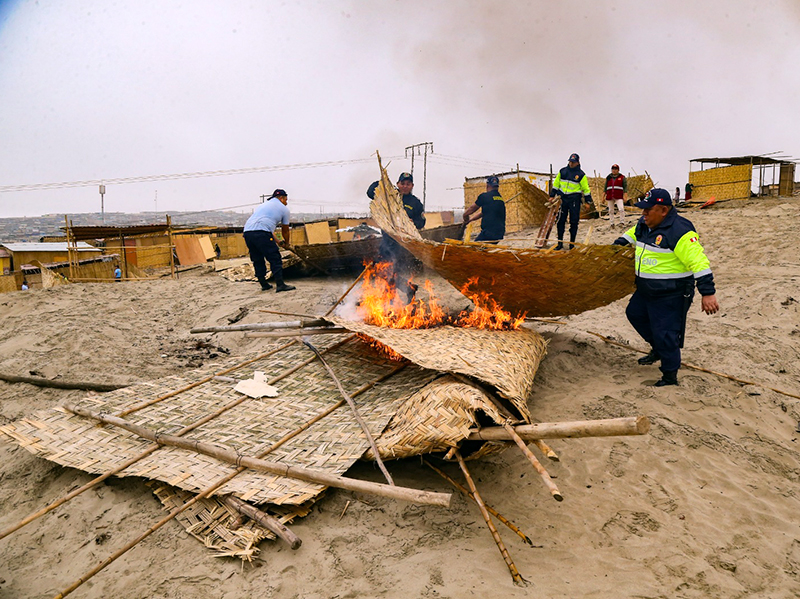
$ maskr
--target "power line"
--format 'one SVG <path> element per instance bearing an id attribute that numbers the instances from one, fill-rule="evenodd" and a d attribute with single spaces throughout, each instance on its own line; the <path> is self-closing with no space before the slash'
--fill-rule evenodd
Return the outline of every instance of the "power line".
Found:
<path id="1" fill-rule="evenodd" d="M 374 161 L 374 158 L 368 158 L 310 163 L 303 163 L 235 169 L 169 174 L 93 180 L 10 185 L 0 186 L 0 192 L 12 192 L 84 187 L 91 187 L 101 185 L 116 185 L 171 180 L 238 175 L 275 171 L 282 171 L 368 163 Z M 391 156 L 386 159 L 403 158 L 400 156 Z"/>

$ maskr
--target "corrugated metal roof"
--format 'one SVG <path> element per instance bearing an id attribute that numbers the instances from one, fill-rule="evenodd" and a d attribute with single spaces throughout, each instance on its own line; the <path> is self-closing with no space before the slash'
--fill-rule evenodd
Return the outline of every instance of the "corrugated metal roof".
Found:
<path id="1" fill-rule="evenodd" d="M 1 246 L 12 252 L 67 252 L 68 248 L 66 243 L 51 243 L 20 242 L 16 243 L 2 243 Z M 90 245 L 85 242 L 77 242 L 76 246 L 78 251 L 93 251 L 102 252 L 102 250 Z"/>

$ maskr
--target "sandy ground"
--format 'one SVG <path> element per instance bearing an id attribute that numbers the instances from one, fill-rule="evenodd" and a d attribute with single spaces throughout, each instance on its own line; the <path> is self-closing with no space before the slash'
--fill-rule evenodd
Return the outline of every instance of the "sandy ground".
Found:
<path id="1" fill-rule="evenodd" d="M 800 203 L 788 198 L 691 212 L 715 271 L 722 312 L 712 317 L 701 314 L 697 300 L 690 313 L 684 360 L 764 385 L 743 385 L 706 373 L 682 369 L 679 387 L 651 388 L 658 368 L 637 366 L 638 354 L 610 345 L 585 332 L 591 330 L 644 347 L 624 317 L 625 300 L 566 320 L 566 325 L 536 325 L 551 342 L 530 401 L 531 412 L 540 422 L 646 414 L 654 424 L 648 436 L 554 441 L 562 462 L 547 464 L 566 500 L 556 504 L 520 452 L 513 449 L 471 465 L 486 501 L 517 524 L 535 543 L 531 548 L 503 527 L 499 530 L 528 587 L 516 587 L 476 507 L 459 495 L 450 509 L 417 506 L 332 490 L 292 529 L 305 541 L 297 552 L 278 542 L 264 542 L 260 557 L 251 564 L 213 557 L 173 521 L 77 590 L 73 597 L 796 597 L 800 595 L 799 460 L 798 401 L 762 386 L 800 394 L 799 233 L 792 218 Z M 0 372 L 112 383 L 150 380 L 204 364 L 220 353 L 242 354 L 262 347 L 266 341 L 235 334 L 193 336 L 187 332 L 194 325 L 223 323 L 246 307 L 245 323 L 273 319 L 258 308 L 308 313 L 323 313 L 349 284 L 349 278 L 296 280 L 296 293 L 261 293 L 255 283 L 232 283 L 202 268 L 183 275 L 180 280 L 116 284 L 81 284 L 0 295 Z M 141 479 L 111 479 L 0 542 L 0 597 L 52 596 L 160 519 L 166 513 Z M 38 459 L 4 438 L 0 440 L 0 530 L 91 479 L 87 474 Z M 81 397 L 84 393 L 0 382 L 0 424 Z M 450 486 L 414 459 L 388 463 L 398 484 L 449 491 Z M 592 242 L 609 242 L 619 234 L 602 221 L 593 221 Z M 440 279 L 432 278 L 444 296 L 457 305 L 465 302 Z M 374 478 L 374 466 L 360 464 L 350 474 Z M 592 223 L 583 222 L 580 240 Z"/>

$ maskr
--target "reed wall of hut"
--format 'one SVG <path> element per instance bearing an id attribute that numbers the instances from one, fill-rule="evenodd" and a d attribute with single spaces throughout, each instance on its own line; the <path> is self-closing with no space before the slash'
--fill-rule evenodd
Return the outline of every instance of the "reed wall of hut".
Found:
<path id="1" fill-rule="evenodd" d="M 170 266 L 170 259 L 169 236 L 146 236 L 125 238 L 125 248 L 123 249 L 119 238 L 106 239 L 106 254 L 118 254 L 126 259 L 129 265 L 135 265 L 142 269 L 166 267 Z"/>
<path id="2" fill-rule="evenodd" d="M 230 259 L 248 255 L 248 250 L 242 233 L 215 233 L 210 235 L 212 246 L 217 245 L 220 249 L 220 259 Z"/>
<path id="3" fill-rule="evenodd" d="M 704 201 L 714 198 L 718 200 L 743 199 L 750 197 L 752 174 L 752 164 L 747 164 L 711 168 L 689 173 L 689 183 L 693 185 L 692 201 Z"/>
<path id="4" fill-rule="evenodd" d="M 20 290 L 23 278 L 22 272 L 17 272 L 5 275 L 0 275 L 0 293 L 16 291 Z"/>

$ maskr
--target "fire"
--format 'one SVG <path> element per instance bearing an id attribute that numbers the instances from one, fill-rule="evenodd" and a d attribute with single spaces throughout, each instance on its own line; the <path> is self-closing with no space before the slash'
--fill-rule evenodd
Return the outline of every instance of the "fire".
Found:
<path id="1" fill-rule="evenodd" d="M 502 330 L 519 329 L 524 322 L 525 314 L 514 316 L 499 305 L 488 293 L 473 289 L 477 284 L 477 278 L 470 279 L 460 291 L 474 303 L 474 310 L 462 312 L 454 317 L 444 310 L 436 296 L 431 282 L 426 280 L 422 287 L 427 295 L 427 300 L 415 296 L 418 287 L 411 280 L 398 282 L 392 265 L 389 261 L 368 266 L 364 273 L 361 298 L 357 309 L 366 323 L 383 327 L 399 329 L 417 329 L 448 325 L 459 327 Z M 370 339 L 370 343 L 382 349 L 393 358 L 399 360 L 400 356 L 380 343 Z"/>

